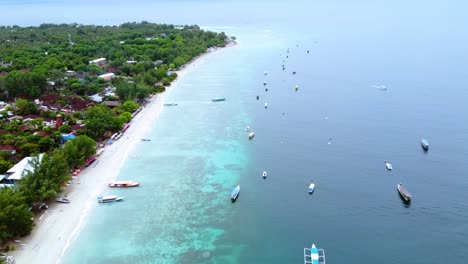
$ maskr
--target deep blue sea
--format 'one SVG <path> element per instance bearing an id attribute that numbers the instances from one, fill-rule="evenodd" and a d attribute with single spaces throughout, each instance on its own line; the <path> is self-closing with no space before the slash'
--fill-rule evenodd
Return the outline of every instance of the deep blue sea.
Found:
<path id="1" fill-rule="evenodd" d="M 167 96 L 167 100 L 177 102 L 178 106 L 164 109 L 148 137 L 152 142 L 142 142 L 124 165 L 119 178 L 140 181 L 142 186 L 135 190 L 118 190 L 127 199 L 122 203 L 96 207 L 87 219 L 81 232 L 65 256 L 64 264 L 93 263 L 267 263 L 272 264 L 303 263 L 303 248 L 314 243 L 326 251 L 327 263 L 350 264 L 436 263 L 465 264 L 468 258 L 468 15 L 468 2 L 458 1 L 275 1 L 125 1 L 88 1 L 72 2 L 30 1 L 0 1 L 2 12 L 0 24 L 36 25 L 45 22 L 68 22 L 110 24 L 144 20 L 161 23 L 196 24 L 237 37 L 238 45 L 214 53 L 180 79 Z M 414 196 L 411 205 L 403 204 L 395 187 L 401 181 Z M 242 187 L 237 203 L 231 203 L 229 194 L 237 183 Z M 430 151 L 424 152 L 420 145 L 421 136 L 430 140 Z M 312 196 L 306 192 L 311 180 L 315 180 L 316 190 Z M 256 135 L 250 142 L 245 127 L 250 126 Z M 226 102 L 211 103 L 213 97 L 226 97 Z M 393 172 L 386 171 L 384 160 L 392 162 Z M 261 176 L 263 169 L 269 172 L 265 181 Z"/>

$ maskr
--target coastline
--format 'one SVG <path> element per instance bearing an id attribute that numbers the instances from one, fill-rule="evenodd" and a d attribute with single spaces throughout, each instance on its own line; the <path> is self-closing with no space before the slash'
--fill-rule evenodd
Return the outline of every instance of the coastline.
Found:
<path id="1" fill-rule="evenodd" d="M 62 194 L 71 200 L 71 204 L 61 204 L 53 202 L 49 205 L 49 209 L 36 216 L 36 226 L 30 235 L 12 244 L 16 249 L 8 254 L 13 256 L 17 263 L 61 263 L 64 256 L 89 216 L 90 211 L 97 205 L 96 197 L 106 192 L 108 183 L 117 178 L 124 163 L 133 151 L 135 147 L 148 132 L 161 113 L 166 96 L 176 87 L 180 79 L 210 56 L 223 48 L 214 48 L 196 57 L 177 71 L 178 77 L 164 92 L 151 97 L 149 102 L 132 120 L 129 127 L 122 138 L 110 145 L 106 145 L 102 154 L 93 165 L 83 170 L 73 183 L 66 188 Z M 236 44 L 227 44 L 225 48 Z"/>

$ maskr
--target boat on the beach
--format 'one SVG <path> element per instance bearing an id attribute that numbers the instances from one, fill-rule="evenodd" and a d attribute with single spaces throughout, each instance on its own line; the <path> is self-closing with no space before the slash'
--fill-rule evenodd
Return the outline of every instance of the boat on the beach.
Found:
<path id="1" fill-rule="evenodd" d="M 428 143 L 427 139 L 423 138 L 421 140 L 421 145 L 422 147 L 426 152 L 429 148 L 429 141 Z"/>
<path id="2" fill-rule="evenodd" d="M 96 157 L 93 156 L 91 157 L 87 160 L 86 161 L 84 165 L 86 167 L 90 166 L 95 160 L 96 162 Z"/>
<path id="3" fill-rule="evenodd" d="M 105 196 L 101 196 L 97 197 L 99 203 L 106 203 L 119 201 L 123 200 L 124 197 L 120 197 L 116 195 L 109 195 Z"/>
<path id="4" fill-rule="evenodd" d="M 304 264 L 325 264 L 325 253 L 323 249 L 320 249 L 316 248 L 315 244 L 311 244 L 313 245 L 309 248 L 304 248 Z"/>
<path id="5" fill-rule="evenodd" d="M 167 106 L 177 106 L 178 104 L 174 102 L 167 102 L 169 103 L 165 103 L 162 105 Z"/>
<path id="6" fill-rule="evenodd" d="M 116 181 L 109 183 L 109 187 L 136 187 L 140 185 L 140 183 L 139 182 L 129 181 Z"/>
<path id="7" fill-rule="evenodd" d="M 309 194 L 312 194 L 313 193 L 315 189 L 315 185 L 314 182 L 311 182 L 308 189 Z"/>
<path id="8" fill-rule="evenodd" d="M 254 134 L 256 133 L 252 132 L 250 133 L 249 133 L 248 137 L 250 140 L 254 138 L 253 137 L 256 135 Z"/>
<path id="9" fill-rule="evenodd" d="M 264 179 L 267 177 L 267 172 L 265 171 L 263 171 L 262 176 Z"/>
<path id="10" fill-rule="evenodd" d="M 69 199 L 65 198 L 57 198 L 56 201 L 60 203 L 67 203 L 67 204 L 71 202 Z"/>
<path id="11" fill-rule="evenodd" d="M 142 137 L 141 141 L 146 141 L 144 142 L 151 141 L 151 139 L 143 138 Z"/>
<path id="12" fill-rule="evenodd" d="M 224 101 L 227 99 L 223 98 L 214 98 L 210 100 L 213 102 L 219 102 Z"/>
<path id="13" fill-rule="evenodd" d="M 240 185 L 238 185 L 232 190 L 231 195 L 231 200 L 234 201 L 236 200 L 239 194 L 240 190 Z"/>
<path id="14" fill-rule="evenodd" d="M 385 161 L 385 165 L 387 169 L 388 170 L 392 170 L 392 165 L 387 161 Z"/>
<path id="15" fill-rule="evenodd" d="M 401 198 L 406 202 L 410 202 L 412 198 L 412 196 L 408 191 L 402 184 L 403 183 L 400 183 L 397 185 L 397 189 L 399 193 Z"/>

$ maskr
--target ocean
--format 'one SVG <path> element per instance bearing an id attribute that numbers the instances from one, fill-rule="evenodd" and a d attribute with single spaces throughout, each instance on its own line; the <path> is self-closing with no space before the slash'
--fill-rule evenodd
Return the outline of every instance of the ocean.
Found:
<path id="1" fill-rule="evenodd" d="M 134 1 L 130 4 L 120 1 L 91 4 L 31 0 L 23 3 L 10 1 L 0 4 L 6 13 L 0 20 L 2 24 L 30 25 L 45 22 L 68 22 L 108 24 L 145 20 L 161 23 L 196 24 L 237 37 L 238 45 L 220 50 L 203 59 L 169 90 L 166 101 L 178 102 L 178 106 L 165 108 L 147 136 L 153 141 L 140 143 L 123 166 L 118 179 L 131 179 L 142 183 L 138 189 L 115 191 L 126 198 L 124 202 L 95 207 L 86 220 L 78 236 L 66 253 L 63 263 L 258 263 L 281 264 L 303 262 L 303 249 L 314 243 L 325 250 L 327 263 L 452 263 L 465 263 L 468 256 L 468 179 L 465 174 L 468 169 L 467 74 L 468 63 L 467 4 L 456 1 L 429 3 L 425 1 L 300 1 Z M 411 205 L 403 204 L 395 188 L 401 181 L 413 195 Z M 230 201 L 230 192 L 238 183 L 242 188 L 236 203 Z M 422 137 L 429 139 L 430 149 L 425 153 L 419 144 Z M 316 191 L 310 196 L 306 190 L 312 180 L 316 185 Z M 247 125 L 257 134 L 248 141 Z M 226 97 L 226 102 L 211 103 L 214 97 Z M 386 171 L 384 159 L 392 163 L 393 171 Z M 261 177 L 264 170 L 269 172 L 266 180 Z M 75 7 L 79 12 L 67 13 Z"/>

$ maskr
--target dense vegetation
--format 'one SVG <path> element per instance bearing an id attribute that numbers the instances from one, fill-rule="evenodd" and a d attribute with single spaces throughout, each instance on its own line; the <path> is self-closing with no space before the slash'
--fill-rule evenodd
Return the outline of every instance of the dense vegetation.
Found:
<path id="1" fill-rule="evenodd" d="M 224 33 L 207 32 L 196 26 L 179 27 L 142 22 L 123 24 L 119 26 L 103 26 L 68 24 L 43 24 L 37 27 L 0 26 L 0 101 L 0 144 L 0 173 L 4 173 L 24 156 L 37 155 L 31 164 L 33 169 L 12 188 L 0 188 L 0 244 L 11 238 L 29 234 L 33 227 L 33 212 L 39 204 L 56 198 L 70 176 L 72 170 L 81 167 L 95 152 L 97 141 L 102 140 L 119 131 L 151 94 L 161 92 L 178 76 L 174 71 L 212 47 L 223 47 L 230 41 Z M 64 144 L 62 134 L 74 133 L 77 137 Z M 108 79 L 98 76 L 105 73 L 113 75 Z M 106 58 L 102 62 L 91 63 L 98 58 Z M 95 96 L 101 97 L 103 104 L 95 100 Z M 38 153 L 45 153 L 39 160 Z"/>

